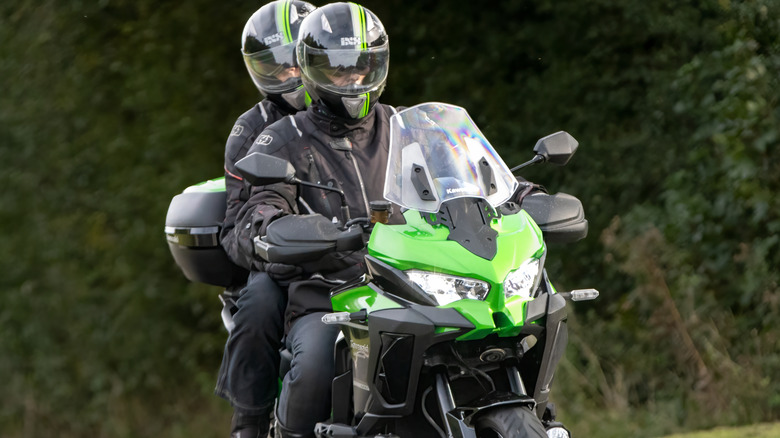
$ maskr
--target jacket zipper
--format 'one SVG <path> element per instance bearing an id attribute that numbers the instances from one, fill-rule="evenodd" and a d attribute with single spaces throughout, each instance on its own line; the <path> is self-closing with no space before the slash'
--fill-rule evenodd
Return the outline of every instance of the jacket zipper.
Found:
<path id="1" fill-rule="evenodd" d="M 312 153 L 310 150 L 307 154 L 307 156 L 309 163 L 309 175 L 310 179 L 314 180 L 317 184 L 321 184 L 321 178 Z M 318 196 L 321 204 L 325 210 L 328 218 L 333 217 L 333 212 L 329 201 L 327 196 L 321 196 Z"/>
<path id="2" fill-rule="evenodd" d="M 311 152 L 310 151 L 307 155 L 308 160 L 309 164 L 309 175 L 316 181 L 312 181 L 319 184 L 320 182 L 319 173 L 316 167 L 314 162 L 314 158 Z"/>
<path id="3" fill-rule="evenodd" d="M 357 175 L 361 190 L 363 198 L 366 215 L 370 215 L 370 210 L 364 183 L 357 161 L 351 155 L 350 151 L 346 151 L 346 155 L 349 160 L 352 161 L 355 171 Z"/>

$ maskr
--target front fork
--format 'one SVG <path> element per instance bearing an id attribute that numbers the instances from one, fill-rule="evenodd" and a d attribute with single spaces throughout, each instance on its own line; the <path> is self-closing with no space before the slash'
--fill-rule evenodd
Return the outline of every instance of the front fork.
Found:
<path id="1" fill-rule="evenodd" d="M 447 437 L 476 438 L 476 430 L 465 423 L 464 413 L 456 408 L 447 376 L 444 372 L 440 372 L 435 375 L 435 388 L 440 412 L 441 416 L 444 420 L 444 430 Z"/>
<path id="2" fill-rule="evenodd" d="M 439 410 L 444 422 L 444 432 L 447 437 L 477 438 L 476 432 L 473 421 L 476 415 L 480 412 L 496 406 L 511 405 L 520 405 L 529 406 L 533 409 L 535 405 L 534 400 L 527 396 L 525 386 L 516 367 L 507 366 L 506 371 L 512 393 L 503 396 L 485 400 L 473 407 L 456 407 L 447 375 L 443 370 L 436 373 L 434 377 L 434 382 Z"/>

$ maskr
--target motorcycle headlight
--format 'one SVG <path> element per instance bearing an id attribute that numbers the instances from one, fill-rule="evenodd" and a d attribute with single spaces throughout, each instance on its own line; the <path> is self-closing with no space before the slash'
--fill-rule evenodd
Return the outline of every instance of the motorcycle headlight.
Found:
<path id="1" fill-rule="evenodd" d="M 431 297 L 435 299 L 438 305 L 444 305 L 462 299 L 470 299 L 483 300 L 487 297 L 490 287 L 487 282 L 474 279 L 430 272 L 412 270 L 406 272 L 410 279 Z"/>
<path id="2" fill-rule="evenodd" d="M 532 297 L 533 291 L 540 269 L 540 259 L 532 258 L 527 260 L 517 269 L 509 273 L 503 282 L 505 297 L 507 299 L 517 296 L 524 298 L 528 298 Z"/>

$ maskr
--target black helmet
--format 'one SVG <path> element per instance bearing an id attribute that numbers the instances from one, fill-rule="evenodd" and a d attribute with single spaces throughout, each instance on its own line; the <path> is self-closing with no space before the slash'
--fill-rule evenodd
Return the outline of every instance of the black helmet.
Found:
<path id="1" fill-rule="evenodd" d="M 375 14 L 362 6 L 352 3 L 332 3 L 317 9 L 306 18 L 301 25 L 297 50 L 303 84 L 313 101 L 320 102 L 336 115 L 343 118 L 354 119 L 365 117 L 383 92 L 386 82 L 389 63 L 389 42 L 384 27 Z"/>
<path id="2" fill-rule="evenodd" d="M 316 8 L 312 4 L 297 0 L 278 0 L 264 5 L 253 14 L 245 25 L 242 36 L 242 52 L 247 69 L 254 83 L 261 93 L 272 101 L 284 107 L 300 110 L 304 108 L 304 94 L 295 52 L 299 28 L 302 20 Z"/>

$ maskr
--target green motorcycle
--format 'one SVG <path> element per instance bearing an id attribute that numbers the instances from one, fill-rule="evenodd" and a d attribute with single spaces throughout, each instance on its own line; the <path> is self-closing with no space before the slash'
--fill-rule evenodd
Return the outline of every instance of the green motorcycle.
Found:
<path id="1" fill-rule="evenodd" d="M 580 200 L 565 194 L 529 194 L 512 173 L 537 161 L 565 165 L 578 147 L 575 139 L 563 131 L 538 140 L 535 158 L 510 170 L 461 107 L 429 102 L 400 112 L 391 118 L 391 141 L 384 193 L 385 201 L 372 202 L 372 218 L 357 218 L 339 225 L 319 215 L 286 216 L 271 223 L 266 236 L 254 238 L 257 255 L 271 262 L 300 263 L 322 257 L 329 252 L 363 247 L 365 233 L 369 233 L 365 275 L 331 291 L 332 311 L 322 321 L 342 327 L 335 355 L 337 374 L 333 381 L 332 418 L 316 428 L 317 437 L 567 437 L 570 433 L 555 423 L 548 399 L 554 372 L 567 344 L 566 302 L 597 298 L 598 292 L 592 289 L 556 292 L 544 268 L 548 242 L 573 242 L 586 236 L 587 225 Z M 245 179 L 256 186 L 280 182 L 315 185 L 295 178 L 293 167 L 282 159 L 254 153 L 236 164 Z M 400 206 L 406 224 L 386 225 L 389 202 Z"/>

